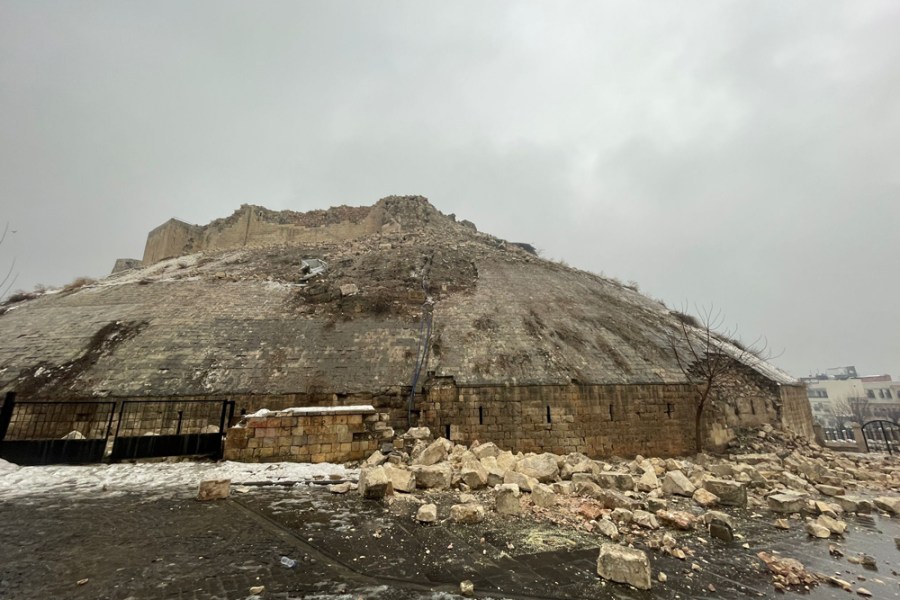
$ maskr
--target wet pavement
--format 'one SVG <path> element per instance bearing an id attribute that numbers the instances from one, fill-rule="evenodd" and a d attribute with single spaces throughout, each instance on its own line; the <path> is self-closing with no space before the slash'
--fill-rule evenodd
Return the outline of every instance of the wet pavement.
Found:
<path id="1" fill-rule="evenodd" d="M 486 521 L 472 526 L 443 522 L 425 527 L 411 519 L 417 504 L 399 499 L 390 505 L 360 499 L 356 494 L 334 495 L 319 486 L 300 485 L 293 487 L 253 487 L 225 501 L 202 503 L 186 498 L 145 498 L 137 494 L 82 496 L 53 495 L 28 497 L 0 502 L 0 599 L 39 598 L 248 598 L 253 586 L 266 586 L 260 598 L 381 599 L 457 598 L 460 580 L 473 580 L 477 596 L 497 598 L 724 598 L 775 597 L 770 576 L 756 554 L 762 550 L 798 559 L 814 571 L 835 575 L 871 591 L 875 598 L 900 598 L 900 553 L 893 539 L 900 537 L 900 520 L 873 516 L 847 519 L 851 529 L 845 537 L 831 540 L 809 539 L 799 521 L 787 532 L 774 529 L 770 513 L 751 519 L 749 511 L 730 511 L 738 521 L 737 530 L 744 538 L 728 545 L 695 533 L 672 533 L 695 554 L 684 561 L 649 549 L 654 576 L 653 590 L 646 592 L 599 580 L 595 568 L 601 535 L 567 529 L 527 517 L 501 517 L 489 511 Z M 824 583 L 803 594 L 811 599 L 847 598 L 849 593 Z M 861 552 L 877 558 L 875 570 L 847 560 Z M 429 496 L 440 505 L 444 516 L 454 494 Z M 829 555 L 829 542 L 841 546 L 843 558 Z M 298 562 L 293 569 L 281 565 L 282 555 Z M 655 581 L 658 570 L 668 575 L 666 584 Z"/>

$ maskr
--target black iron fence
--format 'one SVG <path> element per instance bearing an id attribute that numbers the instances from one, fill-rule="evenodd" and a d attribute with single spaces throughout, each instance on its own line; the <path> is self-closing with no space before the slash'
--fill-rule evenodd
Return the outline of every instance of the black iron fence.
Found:
<path id="1" fill-rule="evenodd" d="M 866 450 L 869 452 L 875 451 L 888 452 L 889 454 L 900 453 L 900 425 L 886 420 L 876 420 L 866 423 L 862 428 L 863 435 L 866 445 Z"/>
<path id="2" fill-rule="evenodd" d="M 16 464 L 31 465 L 41 465 L 62 463 L 75 464 L 98 462 L 103 459 L 109 437 L 115 411 L 115 402 L 105 401 L 64 402 L 50 401 L 16 401 L 16 394 L 12 392 L 6 394 L 0 414 L 0 457 Z"/>
<path id="3" fill-rule="evenodd" d="M 189 400 L 23 401 L 17 401 L 15 392 L 6 393 L 0 412 L 0 458 L 22 465 L 73 464 L 100 462 L 107 456 L 112 461 L 145 458 L 189 455 L 221 458 L 224 432 L 234 416 L 235 402 L 226 400 Z"/>
<path id="4" fill-rule="evenodd" d="M 234 402 L 226 400 L 163 401 L 149 400 L 126 400 L 121 403 L 111 456 L 112 460 L 173 456 L 195 455 L 221 458 L 223 437 L 234 412 Z"/>

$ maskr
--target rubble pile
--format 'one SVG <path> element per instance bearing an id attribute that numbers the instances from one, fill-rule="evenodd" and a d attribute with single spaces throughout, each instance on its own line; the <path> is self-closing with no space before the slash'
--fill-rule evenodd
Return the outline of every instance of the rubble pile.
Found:
<path id="1" fill-rule="evenodd" d="M 789 436 L 768 426 L 745 435 L 729 448 L 733 453 L 719 456 L 702 454 L 689 458 L 636 457 L 632 460 L 596 460 L 577 452 L 565 455 L 511 453 L 490 442 L 461 445 L 444 438 L 434 438 L 428 428 L 412 428 L 362 462 L 358 490 L 365 498 L 396 500 L 400 497 L 421 504 L 414 518 L 422 524 L 446 521 L 470 525 L 489 518 L 528 517 L 600 536 L 606 548 L 597 570 L 602 574 L 616 572 L 616 562 L 621 556 L 623 573 L 610 580 L 650 585 L 642 566 L 638 576 L 631 572 L 644 561 L 632 552 L 622 553 L 606 546 L 640 546 L 686 561 L 695 554 L 691 545 L 713 539 L 720 543 L 741 543 L 744 537 L 738 530 L 738 519 L 763 520 L 770 528 L 806 530 L 814 538 L 840 538 L 847 529 L 845 514 L 881 511 L 886 515 L 900 517 L 900 461 L 896 457 L 862 454 L 839 454 Z M 775 587 L 808 586 L 826 578 L 807 572 L 799 562 L 761 552 L 757 554 L 773 575 Z M 333 486 L 336 493 L 348 492 L 347 486 Z M 437 500 L 450 498 L 449 511 Z M 701 570 L 694 562 L 691 570 Z"/>

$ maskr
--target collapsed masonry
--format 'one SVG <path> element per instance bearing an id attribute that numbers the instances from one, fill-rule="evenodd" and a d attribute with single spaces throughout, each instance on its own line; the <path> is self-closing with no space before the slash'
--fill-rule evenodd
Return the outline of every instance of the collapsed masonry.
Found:
<path id="1" fill-rule="evenodd" d="M 512 244 L 477 231 L 473 224 L 440 213 L 423 197 L 388 197 L 371 206 L 299 213 L 244 206 L 232 216 L 200 227 L 172 220 L 150 232 L 143 261 L 118 262 L 115 274 L 93 284 L 4 306 L 0 318 L 0 392 L 14 390 L 21 399 L 139 398 L 164 401 L 225 398 L 237 401 L 239 411 L 311 406 L 370 405 L 390 415 L 390 426 L 426 425 L 455 441 L 491 440 L 503 448 L 523 451 L 582 452 L 591 456 L 686 454 L 694 448 L 694 392 L 674 359 L 668 335 L 679 328 L 678 314 L 616 281 L 539 258 L 527 244 Z M 812 418 L 803 385 L 763 360 L 741 360 L 715 395 L 706 417 L 705 433 L 715 447 L 727 443 L 737 428 L 773 424 L 812 439 Z"/>

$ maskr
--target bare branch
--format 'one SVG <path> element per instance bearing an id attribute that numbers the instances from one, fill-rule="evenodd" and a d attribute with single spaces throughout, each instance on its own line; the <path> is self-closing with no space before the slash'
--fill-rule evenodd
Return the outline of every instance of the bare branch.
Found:
<path id="1" fill-rule="evenodd" d="M 694 306 L 699 319 L 681 312 L 672 312 L 679 322 L 678 328 L 666 328 L 665 333 L 677 365 L 688 383 L 694 388 L 695 402 L 695 431 L 697 452 L 702 452 L 702 441 L 703 413 L 708 400 L 736 363 L 752 368 L 757 361 L 766 361 L 768 340 L 761 342 L 759 337 L 749 348 L 736 340 L 738 328 L 724 329 L 725 317 L 722 310 L 711 305 L 702 307 Z"/>
<path id="2" fill-rule="evenodd" d="M 9 292 L 18 277 L 18 274 L 14 272 L 16 261 L 14 256 L 8 270 L 0 283 L 0 298 L 5 297 Z M 4 227 L 2 235 L 0 235 L 0 244 L 1 246 L 6 239 L 9 230 L 9 225 L 7 222 Z"/>

